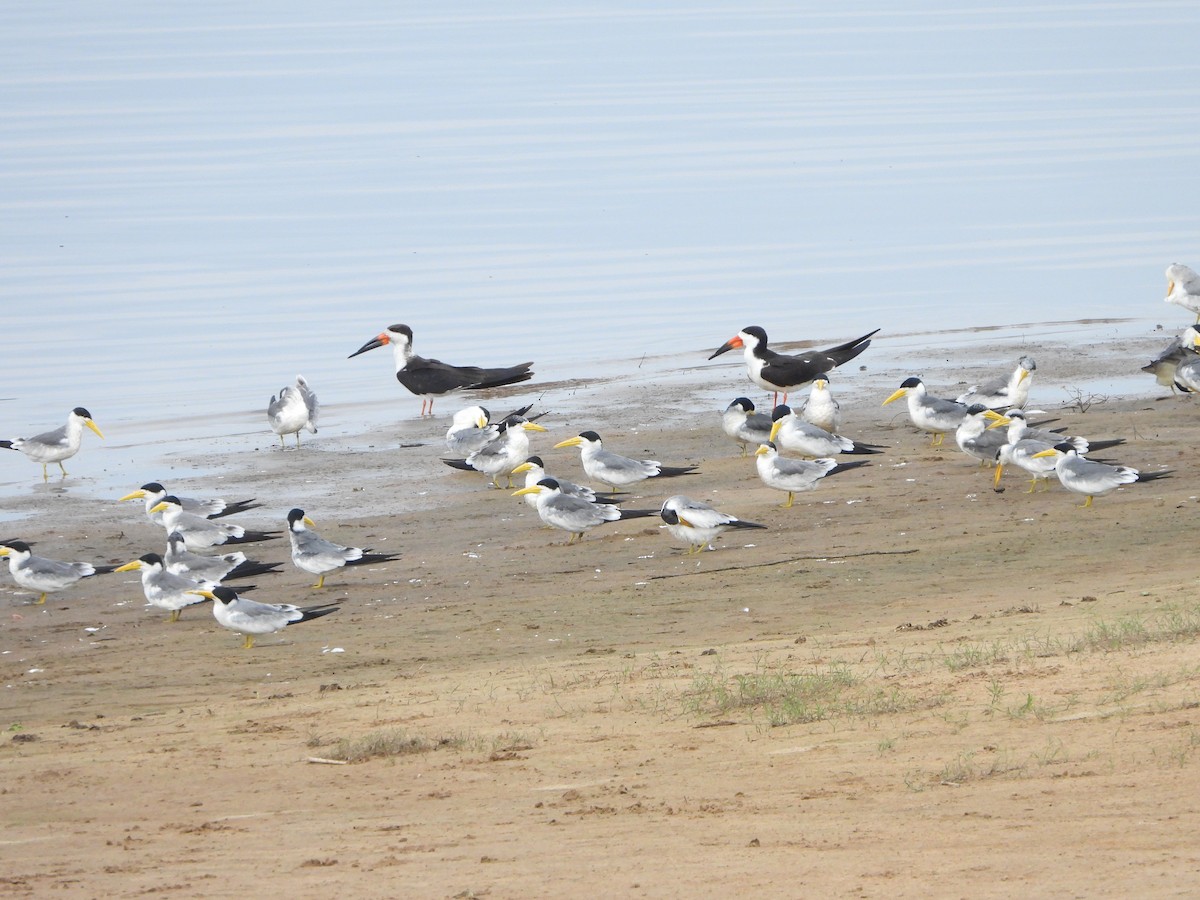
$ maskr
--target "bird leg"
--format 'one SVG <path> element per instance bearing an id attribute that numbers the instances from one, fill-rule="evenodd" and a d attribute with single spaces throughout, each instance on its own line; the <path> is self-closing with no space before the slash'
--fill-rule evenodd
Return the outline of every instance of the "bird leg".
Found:
<path id="1" fill-rule="evenodd" d="M 170 623 L 175 623 L 179 621 L 181 613 L 181 610 L 172 610 L 167 620 L 166 621 Z"/>
<path id="2" fill-rule="evenodd" d="M 242 649 L 252 649 L 254 645 L 255 638 L 253 634 L 245 634 Z"/>
<path id="3" fill-rule="evenodd" d="M 320 574 L 318 581 L 314 584 L 312 586 L 313 589 L 322 589 L 324 586 L 324 582 L 325 574 Z"/>
<path id="4" fill-rule="evenodd" d="M 794 492 L 789 491 L 788 496 L 787 503 L 781 504 L 779 508 L 792 508 L 794 500 Z"/>
<path id="5" fill-rule="evenodd" d="M 1092 506 L 1093 497 L 1092 495 L 1088 495 L 1085 502 L 1082 504 L 1080 508 L 1087 508 Z"/>
<path id="6" fill-rule="evenodd" d="M 44 605 L 46 601 L 47 597 L 47 593 L 43 592 L 38 600 L 36 601 L 34 605 Z"/>
<path id="7" fill-rule="evenodd" d="M 945 437 L 945 433 L 935 433 L 935 436 L 932 442 L 931 446 L 941 446 Z"/>
<path id="8" fill-rule="evenodd" d="M 1030 480 L 1030 487 L 1027 493 L 1034 493 L 1036 489 L 1038 479 L 1036 476 Z"/>
<path id="9" fill-rule="evenodd" d="M 61 472 L 64 477 L 68 475 L 67 471 L 65 469 L 61 461 L 58 464 L 60 468 Z"/>

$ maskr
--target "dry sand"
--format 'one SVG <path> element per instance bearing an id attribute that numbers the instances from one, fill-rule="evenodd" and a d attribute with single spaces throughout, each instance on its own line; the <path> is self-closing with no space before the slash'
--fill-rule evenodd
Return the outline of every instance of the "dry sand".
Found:
<path id="1" fill-rule="evenodd" d="M 251 462 L 222 476 L 220 492 L 268 502 L 247 524 L 274 527 L 299 496 L 327 537 L 404 554 L 399 564 L 336 574 L 319 596 L 294 568 L 260 583 L 256 599 L 298 602 L 344 598 L 341 612 L 268 638 L 248 652 L 200 606 L 173 626 L 145 607 L 133 576 L 98 576 L 36 608 L 3 577 L 1 760 L 3 891 L 10 896 L 287 896 L 291 897 L 766 896 L 1169 896 L 1195 893 L 1200 772 L 1200 619 L 1194 557 L 1197 410 L 1190 399 L 1166 399 L 1148 378 L 1139 397 L 1093 397 L 1087 412 L 1050 400 L 1051 358 L 1073 360 L 1062 379 L 1080 384 L 1140 365 L 1164 338 L 1079 351 L 1042 341 L 1034 396 L 1076 434 L 1127 439 L 1110 457 L 1174 477 L 1128 487 L 1085 508 L 1059 487 L 1030 496 L 1014 471 L 994 493 L 989 471 L 910 428 L 899 404 L 878 405 L 904 376 L 882 353 L 865 372 L 838 378 L 851 436 L 889 445 L 869 466 L 836 476 L 786 510 L 719 430 L 718 410 L 749 387 L 731 366 L 686 379 L 610 379 L 604 408 L 568 407 L 533 444 L 554 472 L 580 478 L 578 453 L 548 447 L 582 428 L 596 427 L 616 449 L 701 466 L 702 474 L 643 490 L 646 507 L 679 490 L 769 527 L 692 558 L 651 519 L 607 525 L 570 548 L 518 499 L 435 462 L 451 401 L 437 418 L 281 453 L 266 434 Z M 135 505 L 33 487 L 18 529 L 48 554 L 122 563 L 162 543 Z M 391 753 L 341 765 L 314 761 L 367 752 L 372 744 Z M 593 396 L 583 384 L 551 386 L 560 398 Z M 279 541 L 252 555 L 282 561 Z M 990 348 L 1011 365 L 1017 345 Z"/>

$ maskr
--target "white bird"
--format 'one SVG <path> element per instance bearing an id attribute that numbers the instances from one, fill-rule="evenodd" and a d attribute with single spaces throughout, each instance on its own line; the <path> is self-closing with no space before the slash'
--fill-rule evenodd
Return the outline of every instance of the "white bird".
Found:
<path id="1" fill-rule="evenodd" d="M 185 511 L 179 498 L 173 495 L 169 495 L 150 509 L 149 513 L 162 513 L 162 523 L 168 535 L 173 532 L 181 534 L 187 549 L 194 551 L 225 544 L 247 543 L 267 540 L 276 536 L 278 532 L 251 531 L 235 524 L 216 521 Z"/>
<path id="2" fill-rule="evenodd" d="M 292 560 L 297 567 L 319 577 L 313 588 L 318 589 L 323 588 L 326 575 L 344 566 L 373 565 L 395 560 L 397 556 L 393 554 L 374 553 L 362 548 L 343 546 L 322 538 L 309 528 L 315 527 L 314 523 L 299 507 L 289 511 L 287 518 Z"/>
<path id="3" fill-rule="evenodd" d="M 828 475 L 865 465 L 867 461 L 857 461 L 841 464 L 836 460 L 829 458 L 810 460 L 784 458 L 779 455 L 775 444 L 767 441 L 756 450 L 756 467 L 761 480 L 769 487 L 788 492 L 788 499 L 780 508 L 792 508 L 795 493 L 814 490 L 822 479 Z"/>
<path id="4" fill-rule="evenodd" d="M 773 424 L 768 440 L 785 449 L 810 457 L 824 457 L 839 454 L 866 455 L 881 452 L 870 445 L 861 444 L 843 436 L 833 434 L 803 419 L 784 403 L 774 409 L 772 413 Z"/>
<path id="5" fill-rule="evenodd" d="M 555 445 L 554 449 L 578 445 L 581 449 L 581 460 L 584 471 L 593 480 L 617 489 L 629 486 L 652 477 L 676 477 L 694 472 L 698 466 L 672 467 L 664 466 L 656 460 L 628 458 L 603 448 L 600 436 L 595 431 L 586 431 Z"/>
<path id="6" fill-rule="evenodd" d="M 218 585 L 214 582 L 204 581 L 169 572 L 162 557 L 155 553 L 148 553 L 115 569 L 117 573 L 140 570 L 142 588 L 146 600 L 151 605 L 169 612 L 168 622 L 177 622 L 183 609 L 205 601 L 196 591 L 211 590 Z"/>
<path id="7" fill-rule="evenodd" d="M 489 410 L 481 406 L 475 405 L 459 410 L 453 415 L 451 424 L 446 433 L 446 444 L 448 452 L 464 458 L 496 438 L 500 426 L 491 423 Z"/>
<path id="8" fill-rule="evenodd" d="M 998 377 L 985 383 L 969 387 L 967 391 L 956 398 L 957 402 L 969 405 L 979 403 L 989 408 L 1003 411 L 1013 407 L 1022 408 L 1026 405 L 1031 384 L 1031 377 L 1036 368 L 1036 362 L 1032 357 L 1025 355 L 1020 358 L 1016 367 L 1011 374 Z"/>
<path id="9" fill-rule="evenodd" d="M 296 449 L 300 446 L 299 432 L 306 428 L 310 433 L 317 434 L 318 404 L 317 397 L 302 375 L 297 375 L 294 386 L 286 386 L 280 390 L 278 396 L 272 395 L 267 408 L 267 416 L 271 429 L 280 436 L 281 448 L 287 448 L 283 436 L 290 433 L 295 435 Z"/>
<path id="10" fill-rule="evenodd" d="M 688 543 L 687 555 L 700 554 L 719 534 L 732 529 L 761 529 L 767 526 L 742 520 L 732 515 L 720 512 L 709 505 L 681 495 L 669 497 L 662 505 L 660 515 L 668 531 L 677 538 Z"/>
<path id="11" fill-rule="evenodd" d="M 998 487 L 1005 467 L 1014 464 L 1026 471 L 1031 477 L 1028 493 L 1034 493 L 1040 480 L 1047 487 L 1049 478 L 1055 471 L 1056 455 L 1038 457 L 1043 450 L 1053 449 L 1054 444 L 1037 438 L 1023 438 L 1005 444 L 998 450 L 994 478 L 994 487 Z"/>
<path id="12" fill-rule="evenodd" d="M 341 606 L 337 603 L 300 607 L 290 604 L 265 604 L 239 597 L 235 591 L 227 587 L 218 586 L 210 590 L 199 589 L 198 595 L 214 601 L 213 610 L 214 618 L 224 627 L 244 636 L 243 649 L 252 649 L 256 635 L 278 633 L 289 625 L 312 620 L 337 611 Z"/>
<path id="13" fill-rule="evenodd" d="M 1197 315 L 1197 322 L 1200 322 L 1200 275 L 1187 266 L 1180 264 L 1172 264 L 1166 269 L 1165 276 L 1168 282 L 1168 288 L 1165 302 L 1183 307 Z"/>
<path id="14" fill-rule="evenodd" d="M 20 586 L 41 594 L 35 604 L 40 605 L 45 603 L 48 594 L 65 590 L 84 578 L 97 574 L 108 574 L 116 568 L 111 565 L 95 565 L 84 562 L 66 562 L 33 555 L 27 543 L 19 540 L 9 540 L 0 547 L 0 557 L 7 557 L 12 578 Z"/>
<path id="15" fill-rule="evenodd" d="M 830 433 L 839 433 L 842 423 L 841 406 L 828 389 L 829 377 L 820 377 L 813 381 L 811 390 L 800 412 L 802 419 Z"/>
<path id="16" fill-rule="evenodd" d="M 75 455 L 80 450 L 83 428 L 87 427 L 103 440 L 104 436 L 93 420 L 88 410 L 82 407 L 76 407 L 68 414 L 67 423 L 59 428 L 27 438 L 18 438 L 10 440 L 0 440 L 0 448 L 11 449 L 21 452 L 31 460 L 43 464 L 43 480 L 48 480 L 48 464 L 55 463 L 59 465 L 63 476 L 68 475 L 61 462 Z"/>
<path id="17" fill-rule="evenodd" d="M 546 432 L 545 428 L 535 422 L 528 421 L 524 416 L 512 414 L 499 424 L 497 436 L 464 459 L 443 459 L 444 463 L 456 469 L 477 471 L 489 476 L 495 488 L 500 488 L 499 477 L 505 476 L 511 489 L 513 470 L 528 457 L 530 446 L 528 433 L 533 431 Z"/>
<path id="18" fill-rule="evenodd" d="M 279 563 L 262 563 L 248 559 L 244 553 L 237 551 L 220 555 L 202 555 L 188 550 L 183 535 L 172 531 L 167 538 L 167 549 L 163 556 L 163 562 L 168 572 L 199 581 L 219 582 L 278 572 Z"/>
<path id="19" fill-rule="evenodd" d="M 253 500 L 229 501 L 219 498 L 201 499 L 171 495 L 176 497 L 183 511 L 208 519 L 222 518 L 262 506 Z M 143 485 L 138 489 L 120 498 L 118 502 L 129 501 L 143 499 L 147 518 L 156 525 L 163 525 L 162 513 L 151 511 L 171 493 L 160 483 L 152 482 Z"/>
<path id="20" fill-rule="evenodd" d="M 590 487 L 574 483 L 560 477 L 555 477 L 560 490 L 564 495 L 578 497 L 590 502 L 614 503 L 617 499 L 609 495 L 599 495 Z M 532 487 L 549 475 L 540 456 L 530 456 L 513 470 L 512 475 L 525 474 L 524 488 Z M 524 495 L 524 499 L 531 508 L 537 509 L 538 492 Z"/>
<path id="21" fill-rule="evenodd" d="M 582 539 L 585 532 L 606 522 L 650 516 L 656 514 L 658 510 L 623 510 L 612 504 L 594 503 L 577 496 L 570 496 L 563 493 L 557 480 L 553 478 L 544 478 L 531 487 L 522 488 L 514 492 L 513 496 L 535 495 L 537 499 L 537 509 L 539 516 L 545 524 L 569 532 L 568 545 Z"/>
<path id="22" fill-rule="evenodd" d="M 1135 468 L 1098 462 L 1080 456 L 1073 445 L 1064 442 L 1035 454 L 1035 458 L 1056 456 L 1055 471 L 1062 486 L 1068 490 L 1086 496 L 1086 500 L 1082 507 L 1090 507 L 1094 496 L 1104 496 L 1122 485 L 1140 481 L 1148 481 L 1168 476 L 1171 472 L 1142 473 Z"/>
<path id="23" fill-rule="evenodd" d="M 930 395 L 919 377 L 910 377 L 904 381 L 898 389 L 883 402 L 885 406 L 902 397 L 906 398 L 910 419 L 916 428 L 934 434 L 932 445 L 936 446 L 941 444 L 946 433 L 954 432 L 967 414 L 967 406 L 959 402 Z"/>
<path id="24" fill-rule="evenodd" d="M 749 445 L 757 446 L 769 440 L 772 423 L 771 417 L 765 414 L 756 412 L 754 403 L 743 396 L 732 401 L 722 415 L 722 427 L 725 433 L 741 446 L 743 458 L 747 455 L 747 449 Z"/>

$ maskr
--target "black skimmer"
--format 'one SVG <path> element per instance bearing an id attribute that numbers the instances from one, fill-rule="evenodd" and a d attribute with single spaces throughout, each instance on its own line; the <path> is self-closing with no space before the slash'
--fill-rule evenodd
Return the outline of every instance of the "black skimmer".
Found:
<path id="1" fill-rule="evenodd" d="M 769 350 L 766 331 L 758 326 L 748 326 L 711 354 L 710 360 L 732 349 L 743 348 L 749 379 L 764 389 L 775 394 L 773 406 L 778 404 L 778 395 L 782 392 L 785 404 L 789 393 L 812 382 L 820 376 L 856 357 L 868 347 L 877 329 L 854 340 L 823 350 L 811 351 L 795 356 L 782 354 Z"/>
<path id="2" fill-rule="evenodd" d="M 393 324 L 351 354 L 349 358 L 388 344 L 393 348 L 397 380 L 412 393 L 422 397 L 421 415 L 432 414 L 433 403 L 436 398 L 454 391 L 489 388 L 522 382 L 531 379 L 531 361 L 510 367 L 490 368 L 451 365 L 436 359 L 429 359 L 416 355 L 413 350 L 413 331 L 405 324 Z"/>

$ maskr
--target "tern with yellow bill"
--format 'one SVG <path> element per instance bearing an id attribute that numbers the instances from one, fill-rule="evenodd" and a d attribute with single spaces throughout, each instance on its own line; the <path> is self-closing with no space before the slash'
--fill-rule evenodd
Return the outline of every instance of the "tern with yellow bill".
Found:
<path id="1" fill-rule="evenodd" d="M 81 446 L 83 427 L 89 429 L 102 439 L 104 435 L 94 421 L 89 411 L 82 407 L 76 407 L 68 415 L 66 424 L 59 428 L 27 438 L 18 438 L 10 440 L 0 440 L 0 448 L 15 450 L 22 453 L 32 461 L 43 464 L 43 480 L 48 481 L 48 464 L 57 462 L 64 477 L 67 473 L 61 462 L 77 454 Z"/>
<path id="2" fill-rule="evenodd" d="M 219 586 L 210 590 L 202 589 L 196 591 L 197 595 L 214 601 L 213 610 L 214 617 L 223 627 L 243 635 L 243 649 L 252 649 L 258 635 L 277 633 L 290 625 L 313 620 L 337 611 L 340 607 L 340 603 L 333 603 L 302 607 L 289 604 L 266 604 L 239 597 L 236 591 L 224 586 Z"/>

